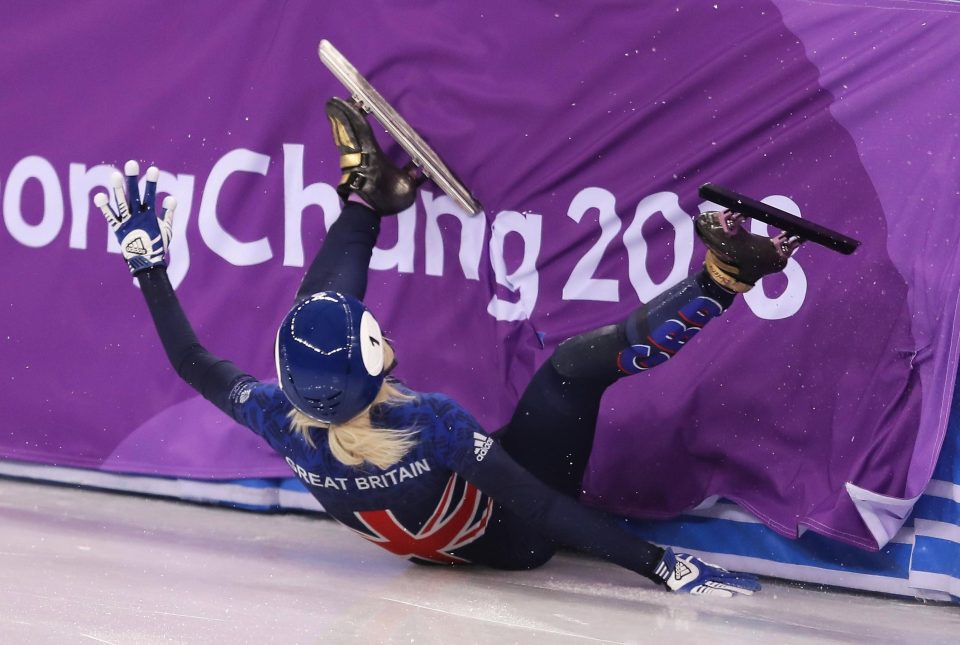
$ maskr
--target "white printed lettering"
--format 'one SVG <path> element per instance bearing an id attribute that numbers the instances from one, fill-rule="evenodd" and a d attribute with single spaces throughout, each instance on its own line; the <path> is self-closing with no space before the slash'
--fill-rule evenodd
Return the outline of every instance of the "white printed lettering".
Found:
<path id="1" fill-rule="evenodd" d="M 464 276 L 468 279 L 479 280 L 479 267 L 486 231 L 486 219 L 481 216 L 470 216 L 465 213 L 445 194 L 435 199 L 430 191 L 422 190 L 420 194 L 424 206 L 426 218 L 425 232 L 426 248 L 426 275 L 442 276 L 444 267 L 444 250 L 443 239 L 438 221 L 441 216 L 453 216 L 459 220 L 461 228 L 459 258 Z"/>
<path id="2" fill-rule="evenodd" d="M 391 270 L 395 268 L 400 273 L 414 273 L 415 239 L 417 216 L 417 210 L 415 202 L 410 207 L 384 222 L 385 227 L 396 223 L 397 231 L 397 241 L 392 248 L 385 249 L 378 246 L 374 247 L 369 267 L 374 270 Z"/>
<path id="3" fill-rule="evenodd" d="M 460 226 L 457 254 L 464 279 L 477 280 L 485 247 L 498 288 L 486 309 L 496 320 L 515 321 L 531 317 L 539 299 L 538 259 L 543 235 L 541 214 L 504 210 L 492 220 L 490 240 L 486 243 L 486 218 L 468 216 L 446 196 L 420 190 L 420 211 L 416 203 L 383 225 L 388 241 L 396 233 L 396 241 L 389 248 L 374 247 L 370 263 L 371 270 L 411 273 L 415 272 L 419 226 L 424 224 L 422 270 L 429 276 L 444 276 L 446 255 L 444 243 L 455 236 L 446 226 L 454 217 Z M 3 224 L 15 242 L 36 249 L 52 246 L 70 214 L 68 248 L 87 250 L 92 194 L 109 189 L 114 168 L 104 163 L 90 167 L 80 163 L 68 163 L 66 193 L 53 165 L 41 156 L 27 156 L 14 164 L 0 190 Z M 627 275 L 641 302 L 647 302 L 690 272 L 695 238 L 692 220 L 680 207 L 676 193 L 660 191 L 641 199 L 622 238 L 628 257 Z M 568 300 L 619 301 L 619 279 L 595 277 L 622 227 L 613 193 L 595 186 L 578 191 L 567 209 L 567 217 L 583 225 L 583 235 L 595 240 L 575 264 L 558 297 Z M 270 241 L 266 236 L 250 241 L 240 241 L 225 229 L 228 220 L 220 221 L 217 207 L 226 182 L 235 173 L 255 173 L 266 177 L 271 157 L 245 149 L 229 150 L 216 162 L 203 184 L 196 220 L 203 246 L 231 264 L 241 266 L 263 263 L 274 257 Z M 302 233 L 304 212 L 319 206 L 328 231 L 339 215 L 339 199 L 333 186 L 322 182 L 306 183 L 304 177 L 305 145 L 296 143 L 283 144 L 283 266 L 303 266 L 306 262 Z M 791 258 L 781 276 L 762 281 L 743 298 L 758 318 L 775 320 L 797 315 L 805 301 L 808 281 L 799 260 Z M 183 281 L 190 267 L 189 233 L 196 178 L 190 175 L 159 172 L 158 193 L 173 195 L 179 200 L 167 270 L 175 289 Z M 650 252 L 642 227 L 660 214 L 673 230 L 673 262 L 668 275 L 658 283 L 651 277 L 647 265 Z M 504 256 L 511 234 L 518 234 L 524 246 L 518 264 Z M 762 201 L 799 216 L 796 203 L 781 195 L 772 195 Z M 383 476 L 389 486 L 420 473 L 418 465 Z M 585 220 L 592 210 L 597 210 L 600 238 L 595 238 Z M 114 234 L 104 225 L 108 253 L 120 253 Z M 769 234 L 765 224 L 751 219 L 750 229 L 756 234 Z M 717 210 L 717 204 L 701 202 L 700 211 Z M 39 183 L 40 193 L 33 192 L 32 179 Z M 775 284 L 786 285 L 773 296 Z"/>
<path id="4" fill-rule="evenodd" d="M 334 188 L 328 184 L 319 182 L 304 186 L 304 172 L 303 168 L 304 146 L 300 144 L 283 144 L 284 160 L 284 247 L 283 266 L 303 267 L 305 263 L 302 236 L 302 219 L 304 210 L 311 206 L 319 206 L 322 210 L 327 231 L 340 214 L 340 200 Z"/>
<path id="5" fill-rule="evenodd" d="M 422 459 L 412 463 L 411 466 L 414 473 L 417 476 L 425 472 L 430 471 L 429 463 L 426 459 Z"/>
<path id="6" fill-rule="evenodd" d="M 787 281 L 787 286 L 779 296 L 772 298 L 766 295 L 763 285 L 764 278 L 758 282 L 755 288 L 744 294 L 744 300 L 756 316 L 766 320 L 777 320 L 787 318 L 798 312 L 805 299 L 807 288 L 806 276 L 799 262 L 791 257 L 782 273 Z M 787 197 L 780 195 L 775 195 L 762 199 L 764 203 L 800 217 L 800 210 L 796 203 Z M 753 233 L 766 236 L 770 233 L 766 224 L 757 220 L 750 220 L 750 229 Z"/>
<path id="7" fill-rule="evenodd" d="M 68 172 L 69 198 L 72 216 L 69 238 L 69 248 L 87 249 L 87 232 L 90 209 L 92 202 L 92 194 L 103 192 L 109 194 L 112 186 L 111 176 L 116 170 L 113 166 L 101 164 L 88 169 L 83 164 L 71 163 Z M 113 231 L 103 225 L 103 219 L 97 209 L 95 220 L 98 225 L 97 231 L 105 231 L 107 238 L 107 247 L 109 252 L 120 253 L 119 246 Z"/>
<path id="8" fill-rule="evenodd" d="M 615 238 L 621 227 L 621 221 L 616 212 L 615 196 L 607 190 L 599 187 L 589 187 L 580 191 L 571 202 L 567 215 L 576 222 L 580 223 L 584 215 L 592 209 L 597 209 L 601 233 L 599 239 L 581 258 L 574 267 L 562 291 L 562 299 L 567 300 L 591 300 L 611 302 L 619 302 L 619 281 L 611 278 L 602 279 L 593 277 L 610 242 Z"/>
<path id="9" fill-rule="evenodd" d="M 199 229 L 203 240 L 212 251 L 235 266 L 248 266 L 265 262 L 273 256 L 269 241 L 263 238 L 250 242 L 242 242 L 238 240 L 225 229 L 218 220 L 217 205 L 220 193 L 229 176 L 238 172 L 253 172 L 265 176 L 269 167 L 270 157 L 244 149 L 236 149 L 224 155 L 213 167 L 204 188 L 198 218 Z"/>
<path id="10" fill-rule="evenodd" d="M 680 208 L 677 194 L 670 192 L 659 192 L 643 198 L 637 206 L 634 219 L 624 233 L 623 240 L 628 252 L 628 270 L 629 278 L 641 302 L 648 302 L 664 291 L 687 277 L 693 252 L 694 226 L 692 218 Z M 651 278 L 647 267 L 648 245 L 642 233 L 643 224 L 659 211 L 674 230 L 673 249 L 674 261 L 672 269 L 666 278 L 658 283 Z"/>
<path id="11" fill-rule="evenodd" d="M 512 211 L 501 211 L 496 217 L 492 225 L 492 232 L 490 244 L 490 257 L 497 283 L 514 292 L 519 292 L 519 299 L 515 302 L 503 300 L 494 295 L 488 305 L 487 311 L 499 321 L 515 321 L 529 318 L 537 302 L 539 290 L 539 276 L 536 266 L 536 262 L 539 255 L 542 235 L 542 216 L 534 213 L 523 214 Z M 513 272 L 508 273 L 504 255 L 505 239 L 511 233 L 519 234 L 523 240 L 524 253 L 521 261 Z"/>
<path id="12" fill-rule="evenodd" d="M 195 176 L 188 174 L 175 175 L 165 171 L 161 171 L 158 178 L 157 189 L 157 207 L 161 209 L 157 216 L 163 216 L 162 208 L 163 194 L 173 195 L 178 201 L 173 224 L 173 242 L 168 252 L 168 276 L 174 289 L 178 286 L 185 277 L 190 265 L 189 245 L 187 231 L 191 213 L 195 184 Z"/>
<path id="13" fill-rule="evenodd" d="M 44 247 L 54 240 L 61 230 L 64 218 L 64 204 L 62 191 L 55 170 L 48 160 L 38 156 L 29 156 L 18 162 L 12 169 L 8 178 L 6 191 L 3 197 L 3 218 L 10 235 L 18 242 L 26 246 L 35 248 Z M 30 224 L 25 220 L 22 210 L 22 195 L 25 184 L 32 179 L 39 181 L 43 194 L 43 209 L 40 223 Z"/>

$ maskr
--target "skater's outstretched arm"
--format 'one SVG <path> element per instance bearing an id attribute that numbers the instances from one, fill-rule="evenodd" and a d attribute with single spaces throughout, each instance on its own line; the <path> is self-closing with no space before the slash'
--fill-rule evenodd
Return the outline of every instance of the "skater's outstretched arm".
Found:
<path id="1" fill-rule="evenodd" d="M 114 193 L 117 209 L 112 208 L 106 195 L 98 194 L 95 200 L 120 242 L 121 251 L 133 275 L 137 278 L 166 353 L 176 373 L 204 397 L 228 414 L 232 414 L 230 394 L 240 383 L 257 381 L 229 362 L 212 355 L 200 344 L 176 296 L 163 263 L 171 235 L 173 216 L 176 204 L 171 196 L 164 200 L 165 215 L 162 221 L 157 218 L 154 204 L 158 171 L 154 166 L 147 170 L 145 194 L 141 202 L 137 181 L 140 167 L 130 160 L 125 166 L 125 178 L 118 173 L 114 177 Z"/>
<path id="2" fill-rule="evenodd" d="M 239 369 L 231 362 L 212 355 L 201 345 L 178 300 L 163 266 L 157 266 L 136 274 L 162 344 L 173 368 L 182 379 L 205 398 L 230 416 L 234 413 L 230 394 L 239 383 L 256 382 L 255 378 Z"/>

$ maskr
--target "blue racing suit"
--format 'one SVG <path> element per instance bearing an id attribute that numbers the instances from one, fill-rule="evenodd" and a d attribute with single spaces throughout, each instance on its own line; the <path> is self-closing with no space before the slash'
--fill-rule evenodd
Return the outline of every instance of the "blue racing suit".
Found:
<path id="1" fill-rule="evenodd" d="M 311 429 L 312 444 L 289 426 L 292 407 L 276 384 L 262 382 L 209 353 L 201 346 L 180 306 L 162 265 L 137 275 L 166 352 L 178 374 L 211 402 L 262 437 L 285 461 L 332 517 L 372 542 L 396 554 L 423 563 L 473 563 L 512 569 L 536 567 L 550 559 L 559 544 L 590 553 L 661 582 L 654 572 L 664 550 L 627 533 L 614 518 L 576 501 L 592 444 L 602 392 L 619 377 L 643 369 L 655 350 L 663 360 L 673 354 L 677 318 L 694 334 L 704 322 L 723 311 L 733 299 L 701 275 L 692 276 L 636 312 L 623 325 L 603 328 L 565 342 L 535 374 L 507 426 L 490 436 L 459 403 L 442 394 L 414 392 L 397 383 L 411 397 L 409 401 L 376 405 L 370 413 L 375 427 L 414 429 L 415 446 L 398 462 L 384 469 L 368 464 L 349 467 L 331 454 L 325 429 Z M 362 205 L 348 202 L 308 270 L 296 297 L 300 298 L 328 289 L 362 298 L 365 292 L 369 259 L 379 231 L 379 216 Z"/>

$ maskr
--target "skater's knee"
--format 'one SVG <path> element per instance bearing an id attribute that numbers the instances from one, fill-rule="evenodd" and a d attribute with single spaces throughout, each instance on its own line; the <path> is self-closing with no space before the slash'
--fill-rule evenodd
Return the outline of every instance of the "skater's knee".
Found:
<path id="1" fill-rule="evenodd" d="M 609 325 L 565 340 L 559 345 L 551 356 L 550 363 L 561 376 L 574 379 L 593 379 L 612 381 L 624 375 L 618 365 L 618 356 L 628 344 L 625 332 L 622 325 Z"/>

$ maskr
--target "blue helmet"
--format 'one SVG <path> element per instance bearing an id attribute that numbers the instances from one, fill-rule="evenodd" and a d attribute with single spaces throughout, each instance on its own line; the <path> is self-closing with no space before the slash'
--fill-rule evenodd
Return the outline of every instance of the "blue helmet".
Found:
<path id="1" fill-rule="evenodd" d="M 342 423 L 352 418 L 373 402 L 385 378 L 383 337 L 377 321 L 363 303 L 350 295 L 328 291 L 315 294 L 301 301 L 287 315 L 278 329 L 275 354 L 280 388 L 295 408 L 313 419 L 325 424 Z"/>

